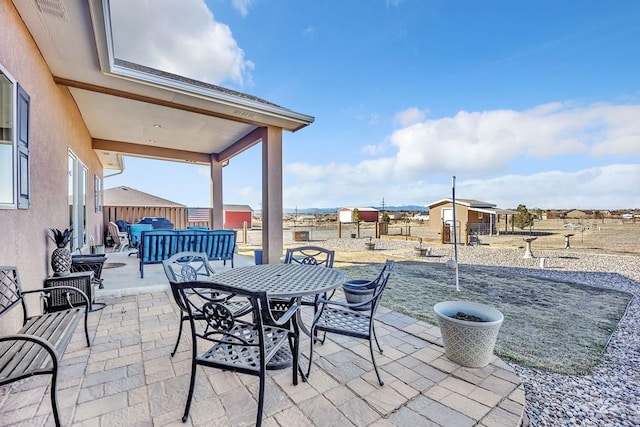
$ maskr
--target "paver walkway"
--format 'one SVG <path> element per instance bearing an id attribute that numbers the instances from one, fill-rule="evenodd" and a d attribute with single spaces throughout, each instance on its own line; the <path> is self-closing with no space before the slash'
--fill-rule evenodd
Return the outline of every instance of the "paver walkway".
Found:
<path id="1" fill-rule="evenodd" d="M 308 382 L 293 386 L 290 369 L 269 372 L 266 387 L 264 426 L 474 426 L 517 426 L 521 424 L 525 405 L 524 389 L 513 371 L 498 358 L 485 368 L 465 368 L 451 362 L 444 355 L 438 328 L 404 315 L 381 308 L 377 330 L 384 352 L 376 355 L 385 385 L 379 386 L 371 363 L 367 342 L 331 335 L 325 344 L 316 346 L 318 356 Z M 169 291 L 156 290 L 148 293 L 100 298 L 108 304 L 105 309 L 90 314 L 91 349 L 84 346 L 82 326 L 78 329 L 63 358 L 58 387 L 63 425 L 80 426 L 151 426 L 180 425 L 188 388 L 190 365 L 190 344 L 186 331 L 176 357 L 170 357 L 178 329 L 178 313 Z M 203 425 L 244 426 L 253 425 L 255 418 L 258 377 L 199 367 L 194 400 L 187 425 Z M 26 379 L 12 386 L 0 387 L 0 425 L 53 425 L 48 389 L 49 377 Z M 308 339 L 302 343 L 303 354 L 308 354 Z"/>

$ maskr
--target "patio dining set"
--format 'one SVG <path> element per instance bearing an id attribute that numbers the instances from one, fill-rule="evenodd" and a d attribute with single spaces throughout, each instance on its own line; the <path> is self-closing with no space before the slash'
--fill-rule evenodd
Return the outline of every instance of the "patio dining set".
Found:
<path id="1" fill-rule="evenodd" d="M 316 343 L 323 343 L 327 333 L 369 340 L 371 358 L 380 386 L 384 385 L 375 360 L 373 345 L 374 339 L 381 354 L 382 350 L 375 332 L 374 316 L 380 299 L 394 267 L 394 261 L 386 261 L 378 276 L 369 281 L 359 281 L 358 285 L 370 290 L 368 299 L 353 303 L 331 299 L 335 290 L 345 283 L 346 277 L 342 272 L 333 268 L 334 251 L 312 246 L 287 249 L 284 264 L 255 265 L 230 269 L 216 274 L 204 253 L 190 252 L 178 253 L 163 262 L 164 271 L 170 283 L 173 297 L 181 311 L 180 326 L 172 358 L 178 349 L 185 321 L 190 325 L 191 361 L 191 377 L 182 421 L 187 422 L 196 384 L 197 365 L 252 375 L 259 377 L 258 406 L 255 425 L 262 425 L 267 369 L 291 368 L 293 385 L 298 385 L 298 376 L 306 382 L 313 371 L 313 348 Z M 307 368 L 303 369 L 300 359 L 300 332 L 309 336 L 311 345 Z M 314 307 L 314 315 L 310 326 L 305 325 L 301 316 L 302 304 Z"/>

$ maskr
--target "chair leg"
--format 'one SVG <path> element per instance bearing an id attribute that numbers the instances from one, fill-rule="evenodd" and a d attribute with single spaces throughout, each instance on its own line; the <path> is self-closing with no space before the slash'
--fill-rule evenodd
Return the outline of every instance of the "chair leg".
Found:
<path id="1" fill-rule="evenodd" d="M 50 394 L 51 394 L 51 400 L 52 410 L 56 427 L 62 426 L 61 425 L 60 419 L 58 411 L 56 391 L 57 375 L 57 365 L 54 361 L 54 369 L 52 374 Z"/>
<path id="2" fill-rule="evenodd" d="M 265 376 L 266 368 L 265 363 L 261 362 L 262 364 L 259 379 L 260 377 L 259 391 L 258 406 L 256 420 L 256 427 L 260 427 L 262 424 L 262 419 L 264 403 L 265 383 Z"/>
<path id="3" fill-rule="evenodd" d="M 303 381 L 307 381 L 310 375 L 313 359 L 315 338 L 314 337 L 314 332 L 316 332 L 316 329 L 312 326 L 311 330 L 310 339 L 310 345 L 309 362 L 307 371 L 306 376 L 303 376 Z M 325 335 L 326 337 L 326 332 Z"/>
<path id="4" fill-rule="evenodd" d="M 372 323 L 371 333 L 375 339 L 378 349 L 381 354 L 383 353 L 383 351 L 379 343 L 375 329 L 375 325 L 376 324 Z"/>
<path id="5" fill-rule="evenodd" d="M 370 353 L 372 361 L 380 386 L 381 386 L 385 385 L 381 378 L 376 362 L 374 354 L 373 346 L 373 342 L 370 338 L 369 341 Z"/>
<path id="6" fill-rule="evenodd" d="M 293 347 L 291 344 L 291 334 L 289 337 L 289 342 L 293 357 L 293 362 L 292 373 L 293 377 L 292 380 L 294 385 L 298 385 L 298 370 L 302 371 L 301 372 L 301 376 L 305 379 L 304 375 L 301 368 L 299 364 L 300 342 L 300 331 L 299 326 L 297 322 L 297 318 L 295 316 L 292 318 L 293 334 Z"/>
<path id="7" fill-rule="evenodd" d="M 180 321 L 179 330 L 175 346 L 171 354 L 171 357 L 173 357 L 177 351 L 181 337 L 183 328 L 183 324 L 185 319 L 181 317 Z"/>
<path id="8" fill-rule="evenodd" d="M 197 365 L 195 359 L 195 355 L 192 360 L 192 366 L 190 384 L 187 400 L 183 417 L 182 418 L 182 422 L 185 423 L 187 422 L 191 403 L 195 386 L 196 372 Z"/>

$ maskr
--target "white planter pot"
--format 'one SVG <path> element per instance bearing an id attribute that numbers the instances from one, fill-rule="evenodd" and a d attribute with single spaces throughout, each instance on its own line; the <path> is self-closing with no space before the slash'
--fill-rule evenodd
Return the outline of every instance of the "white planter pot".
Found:
<path id="1" fill-rule="evenodd" d="M 494 308 L 478 303 L 463 301 L 448 301 L 435 304 L 434 309 L 439 323 L 447 357 L 454 362 L 467 367 L 484 367 L 490 362 L 499 330 L 504 318 L 501 312 Z M 484 322 L 477 322 L 452 318 L 459 312 L 483 318 Z"/>

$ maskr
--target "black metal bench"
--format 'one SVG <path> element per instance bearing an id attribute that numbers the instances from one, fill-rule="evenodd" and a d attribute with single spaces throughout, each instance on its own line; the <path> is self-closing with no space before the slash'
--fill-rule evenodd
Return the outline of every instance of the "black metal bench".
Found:
<path id="1" fill-rule="evenodd" d="M 16 267 L 0 267 L 0 318 L 19 306 L 22 306 L 23 326 L 16 334 L 0 335 L 0 386 L 36 375 L 52 375 L 50 395 L 55 424 L 59 427 L 60 423 L 57 405 L 56 386 L 59 360 L 71 339 L 77 324 L 83 317 L 87 346 L 90 346 L 88 331 L 88 314 L 86 307 L 90 306 L 88 296 L 75 287 L 64 286 L 26 291 L 22 291 Z M 46 309 L 47 301 L 46 297 L 44 314 L 29 317 L 24 296 L 30 294 L 39 294 L 47 296 L 53 292 L 80 293 L 87 305 L 48 313 Z"/>

